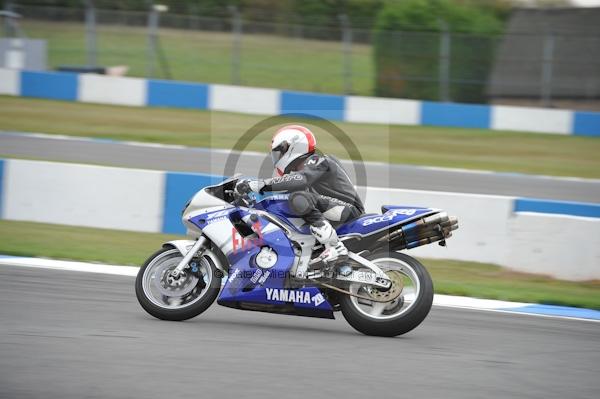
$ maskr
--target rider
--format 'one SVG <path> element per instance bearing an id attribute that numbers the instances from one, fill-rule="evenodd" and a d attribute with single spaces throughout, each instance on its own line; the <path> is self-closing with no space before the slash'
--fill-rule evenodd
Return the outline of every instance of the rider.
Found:
<path id="1" fill-rule="evenodd" d="M 287 192 L 291 193 L 288 199 L 290 210 L 310 224 L 310 232 L 325 248 L 319 259 L 325 262 L 333 262 L 348 254 L 348 250 L 338 238 L 337 234 L 330 222 L 343 222 L 355 218 L 364 213 L 364 206 L 346 172 L 338 160 L 334 156 L 317 153 L 315 135 L 307 128 L 300 125 L 287 125 L 280 128 L 273 137 L 271 145 L 271 154 L 275 169 L 273 178 L 262 180 L 262 179 L 238 183 L 236 190 L 243 194 L 249 190 L 259 193 L 266 192 Z"/>

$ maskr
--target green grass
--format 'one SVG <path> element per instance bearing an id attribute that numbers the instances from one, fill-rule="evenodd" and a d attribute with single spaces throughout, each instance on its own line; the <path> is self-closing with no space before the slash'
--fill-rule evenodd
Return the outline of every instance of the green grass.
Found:
<path id="1" fill-rule="evenodd" d="M 282 37 L 270 35 L 246 34 L 242 37 L 240 62 L 241 70 L 241 83 L 245 85 L 334 93 L 343 93 L 343 63 L 341 43 L 337 42 Z M 170 29 L 160 29 L 160 41 L 169 65 L 173 79 L 214 83 L 232 83 L 232 35 L 228 33 Z M 110 25 L 99 25 L 97 30 L 98 38 L 98 64 L 103 66 L 126 65 L 130 67 L 129 75 L 147 77 L 147 28 Z M 52 68 L 63 65 L 86 65 L 84 24 L 38 21 L 25 19 L 22 24 L 29 37 L 48 40 L 49 64 Z M 354 44 L 352 49 L 353 93 L 367 95 L 373 94 L 374 70 L 370 44 Z M 157 68 L 154 76 L 164 77 Z"/>
<path id="2" fill-rule="evenodd" d="M 600 281 L 572 282 L 553 279 L 547 276 L 515 272 L 496 265 L 450 260 L 440 260 L 424 259 L 423 262 L 431 274 L 436 292 L 445 294 L 535 303 L 582 307 L 600 309 Z"/>
<path id="3" fill-rule="evenodd" d="M 0 220 L 0 254 L 23 256 L 40 256 L 59 259 L 65 259 L 85 261 L 95 261 L 116 264 L 135 265 L 140 266 L 149 255 L 158 250 L 163 242 L 181 238 L 180 236 L 172 235 L 132 232 L 117 230 L 98 229 L 49 224 Z"/>
<path id="4" fill-rule="evenodd" d="M 170 235 L 130 232 L 13 221 L 0 220 L 0 253 L 4 254 L 24 256 L 40 256 L 53 258 L 103 262 L 117 264 L 141 265 L 148 256 L 158 249 L 163 242 L 182 237 Z M 600 281 L 576 283 L 551 279 L 546 277 L 512 272 L 494 265 L 444 260 L 422 260 L 432 275 L 437 293 L 471 296 L 475 297 L 583 307 L 600 309 Z"/>
<path id="5" fill-rule="evenodd" d="M 361 157 L 365 160 L 398 163 L 549 175 L 600 178 L 600 140 L 592 137 L 569 136 L 421 126 L 388 126 L 369 124 L 336 123 L 359 149 Z M 38 132 L 134 141 L 178 144 L 230 149 L 250 127 L 265 118 L 261 116 L 206 111 L 154 108 L 141 108 L 101 105 L 0 96 L 0 129 L 30 132 Z M 319 149 L 327 153 L 332 153 L 342 158 L 352 158 L 332 135 L 316 128 Z M 269 129 L 248 143 L 246 149 L 266 152 L 273 130 Z M 310 124 L 311 120 L 299 121 Z M 3 154 L 11 155 L 0 149 Z"/>

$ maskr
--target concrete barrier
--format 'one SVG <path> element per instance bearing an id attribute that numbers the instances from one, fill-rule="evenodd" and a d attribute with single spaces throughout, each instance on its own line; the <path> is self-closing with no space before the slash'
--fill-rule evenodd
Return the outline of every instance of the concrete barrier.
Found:
<path id="1" fill-rule="evenodd" d="M 311 115 L 330 120 L 344 120 L 345 96 L 310 93 L 286 91 L 281 91 L 281 108 L 279 113 L 283 114 L 296 113 Z"/>
<path id="2" fill-rule="evenodd" d="M 513 198 L 508 197 L 427 191 L 374 188 L 370 187 L 365 205 L 368 212 L 380 212 L 380 205 L 387 204 L 439 208 L 459 218 L 459 229 L 449 241 L 445 248 L 435 244 L 409 250 L 410 255 L 442 259 L 452 259 L 490 263 L 505 265 L 506 248 L 509 244 L 508 239 L 508 221 L 513 209 Z"/>
<path id="3" fill-rule="evenodd" d="M 530 132 L 562 134 L 569 135 L 574 127 L 573 120 L 573 112 L 566 110 L 559 110 L 525 107 L 505 106 L 494 106 L 492 109 L 492 118 L 491 125 L 493 130 L 526 131 Z"/>
<path id="4" fill-rule="evenodd" d="M 574 114 L 574 125 L 571 131 L 571 134 L 583 136 L 600 136 L 600 113 L 596 112 L 587 112 L 575 111 Z"/>
<path id="5" fill-rule="evenodd" d="M 148 80 L 148 97 L 147 106 L 183 108 L 208 109 L 208 85 L 182 82 L 176 82 L 160 80 Z"/>
<path id="6" fill-rule="evenodd" d="M 34 72 L 22 71 L 20 74 L 20 95 L 27 97 L 36 97 L 67 101 L 82 101 L 78 97 L 78 75 L 71 73 L 47 72 Z"/>
<path id="7" fill-rule="evenodd" d="M 597 218 L 600 218 L 600 204 L 596 204 L 576 202 L 569 202 L 529 198 L 520 198 L 515 200 L 514 207 L 514 213 L 524 212 L 548 214 L 566 215 Z"/>
<path id="8" fill-rule="evenodd" d="M 460 227 L 444 247 L 434 244 L 409 250 L 409 254 L 420 257 L 492 263 L 524 272 L 544 274 L 563 279 L 576 280 L 600 279 L 600 205 L 523 199 L 501 196 L 395 189 L 367 188 L 366 212 L 380 213 L 380 206 L 388 204 L 440 208 L 458 217 Z M 0 214 L 3 219 L 52 223 L 147 232 L 184 233 L 180 218 L 181 210 L 194 193 L 202 187 L 219 181 L 224 177 L 200 174 L 179 173 L 11 159 L 0 161 Z"/>
<path id="9" fill-rule="evenodd" d="M 16 70 L 0 69 L 0 95 L 11 95 L 16 96 L 21 94 L 20 84 L 21 80 L 20 76 L 20 72 Z"/>
<path id="10" fill-rule="evenodd" d="M 416 100 L 394 99 L 370 97 L 350 96 L 346 99 L 344 120 L 349 122 L 389 124 L 398 125 L 419 125 L 421 120 L 421 102 Z"/>
<path id="11" fill-rule="evenodd" d="M 4 169 L 5 161 L 2 159 L 0 159 L 0 218 L 2 218 L 3 212 L 3 199 L 5 195 L 6 190 L 4 186 L 4 180 L 5 182 L 4 175 Z"/>
<path id="12" fill-rule="evenodd" d="M 181 213 L 186 203 L 197 191 L 206 186 L 218 183 L 224 179 L 220 176 L 201 174 L 174 172 L 166 172 L 164 177 L 165 179 L 165 189 L 162 227 L 161 231 L 164 233 L 175 234 L 185 234 L 186 230 L 181 221 Z"/>
<path id="13" fill-rule="evenodd" d="M 421 109 L 421 124 L 425 125 L 476 128 L 487 129 L 491 128 L 491 107 L 486 105 L 459 104 L 453 103 L 443 103 L 427 101 L 423 101 Z"/>
<path id="14" fill-rule="evenodd" d="M 5 160 L 2 196 L 2 218 L 4 219 L 128 230 L 146 232 L 161 232 L 163 218 L 164 172 L 71 164 L 21 160 Z"/>
<path id="15" fill-rule="evenodd" d="M 566 280 L 583 280 L 600 279 L 600 218 L 575 217 L 564 215 L 533 213 L 515 213 L 508 221 L 508 235 L 510 239 L 504 264 L 516 270 L 547 275 Z"/>
<path id="16" fill-rule="evenodd" d="M 143 106 L 147 105 L 147 82 L 141 79 L 120 77 L 114 77 L 91 74 L 83 74 L 79 76 L 79 88 L 78 97 L 79 101 L 94 103 L 136 106 Z"/>
<path id="17" fill-rule="evenodd" d="M 170 81 L 149 80 L 138 78 L 122 78 L 99 75 L 50 72 L 35 72 L 0 69 L 0 94 L 134 106 L 152 106 L 205 109 L 270 116 L 285 113 L 304 113 L 338 121 L 385 124 L 426 125 L 472 128 L 590 136 L 600 136 L 600 112 L 586 112 L 540 108 L 449 103 L 396 99 L 322 94 L 273 89 Z"/>
<path id="18" fill-rule="evenodd" d="M 566 280 L 588 280 L 600 278 L 600 205 L 551 201 L 484 195 L 409 190 L 393 190 L 370 188 L 366 207 L 369 212 L 377 212 L 380 202 L 412 206 L 425 206 L 441 208 L 450 214 L 458 216 L 460 228 L 447 243 L 447 247 L 443 248 L 435 244 L 409 250 L 410 255 L 438 259 L 452 259 L 497 264 L 521 272 L 543 274 Z"/>
<path id="19" fill-rule="evenodd" d="M 280 111 L 280 96 L 278 90 L 224 85 L 210 85 L 209 93 L 209 109 L 213 110 L 235 112 L 250 114 L 269 115 L 277 115 Z"/>

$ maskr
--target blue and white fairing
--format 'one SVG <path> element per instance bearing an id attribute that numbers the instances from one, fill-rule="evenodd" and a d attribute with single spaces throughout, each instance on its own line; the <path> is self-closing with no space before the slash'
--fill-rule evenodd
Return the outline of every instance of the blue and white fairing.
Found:
<path id="1" fill-rule="evenodd" d="M 262 210 L 276 216 L 283 221 L 297 232 L 304 234 L 310 234 L 310 228 L 304 221 L 304 220 L 296 215 L 290 210 L 288 200 L 290 194 L 277 194 L 264 197 L 254 205 L 254 209 Z"/>
<path id="2" fill-rule="evenodd" d="M 219 296 L 218 303 L 225 306 L 317 317 L 333 318 L 333 308 L 317 285 L 306 284 L 298 288 L 291 288 L 289 278 L 294 267 L 297 254 L 285 230 L 289 230 L 300 237 L 306 236 L 311 238 L 309 228 L 302 219 L 295 216 L 288 207 L 288 194 L 279 194 L 266 197 L 256 203 L 253 209 L 233 206 L 227 203 L 194 211 L 184 214 L 184 221 L 188 226 L 200 231 L 210 239 L 222 252 L 226 257 L 230 266 L 228 279 Z M 397 227 L 401 229 L 408 243 L 418 236 L 417 220 L 440 211 L 434 209 L 418 207 L 384 206 L 381 214 L 364 215 L 337 228 L 339 237 L 350 236 L 368 237 Z M 272 263 L 257 261 L 257 257 L 265 256 L 264 252 L 273 259 Z"/>
<path id="3" fill-rule="evenodd" d="M 281 228 L 251 209 L 231 207 L 198 214 L 188 219 L 222 249 L 230 264 L 229 275 L 218 299 L 218 304 L 239 308 L 250 308 L 273 311 L 274 306 L 284 313 L 317 317 L 333 318 L 332 307 L 318 287 L 310 285 L 293 289 L 288 286 L 290 273 L 296 257 L 290 240 Z M 263 250 L 275 255 L 276 261 L 271 265 L 260 267 L 256 259 Z M 255 233 L 244 238 L 235 226 L 235 222 L 244 221 Z M 212 235 L 221 237 L 213 239 Z M 228 240 L 222 239 L 225 234 Z M 255 218 L 251 222 L 251 214 Z"/>

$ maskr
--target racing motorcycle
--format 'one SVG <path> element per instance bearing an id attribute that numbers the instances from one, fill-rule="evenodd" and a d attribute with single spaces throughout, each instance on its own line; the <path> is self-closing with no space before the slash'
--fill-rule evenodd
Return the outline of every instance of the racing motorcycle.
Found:
<path id="1" fill-rule="evenodd" d="M 349 250 L 348 256 L 331 264 L 322 263 L 318 257 L 324 249 L 310 233 L 309 226 L 289 210 L 286 194 L 275 194 L 261 198 L 238 194 L 234 189 L 241 177 L 237 176 L 197 192 L 182 211 L 182 220 L 192 239 L 167 242 L 145 262 L 138 273 L 135 284 L 137 300 L 148 313 L 159 319 L 178 321 L 189 319 L 201 314 L 217 299 L 218 304 L 237 309 L 334 319 L 334 312 L 340 311 L 351 326 L 367 335 L 396 336 L 412 330 L 424 320 L 432 307 L 433 287 L 430 275 L 420 262 L 400 251 L 436 242 L 443 246 L 458 226 L 457 219 L 438 209 L 384 205 L 380 214 L 366 214 L 336 227 L 338 235 Z"/>

